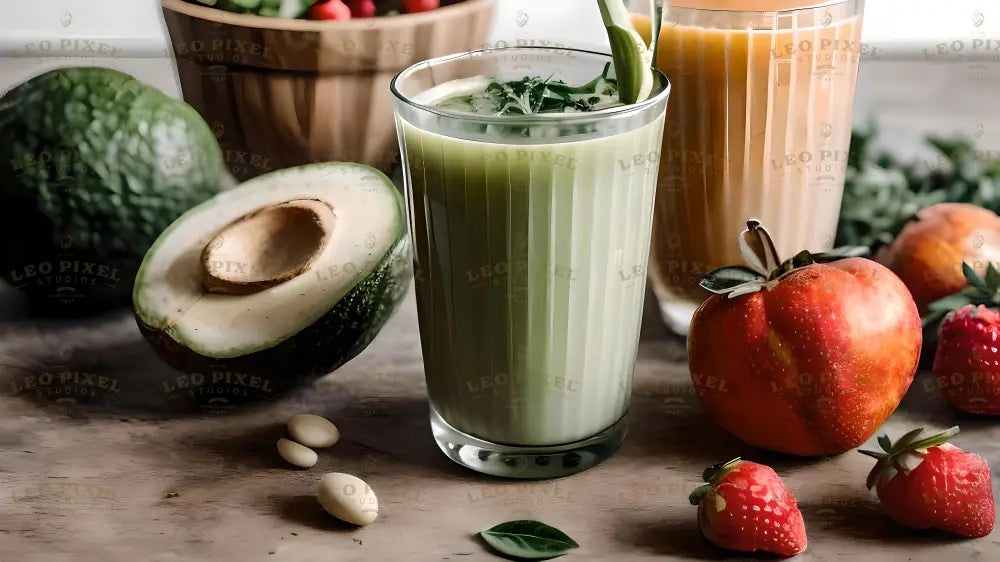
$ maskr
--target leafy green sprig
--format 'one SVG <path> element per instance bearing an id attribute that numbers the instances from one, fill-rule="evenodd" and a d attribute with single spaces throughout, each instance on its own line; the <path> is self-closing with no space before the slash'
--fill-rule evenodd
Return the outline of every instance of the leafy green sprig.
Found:
<path id="1" fill-rule="evenodd" d="M 935 331 L 942 319 L 949 313 L 969 305 L 977 306 L 981 305 L 1000 309 L 1000 271 L 991 262 L 987 267 L 985 279 L 979 276 L 970 265 L 963 261 L 962 266 L 963 273 L 968 284 L 962 291 L 941 298 L 929 304 L 928 309 L 922 320 L 925 329 L 930 328 Z"/>
<path id="2" fill-rule="evenodd" d="M 881 246 L 889 244 L 920 209 L 943 202 L 965 202 L 1000 212 L 1000 160 L 983 160 L 968 139 L 930 136 L 925 140 L 939 156 L 936 161 L 904 162 L 890 152 L 873 150 L 872 145 L 878 129 L 873 122 L 865 128 L 856 128 L 852 135 L 845 187 L 836 240 L 836 245 L 866 245 L 876 252 Z"/>
<path id="3" fill-rule="evenodd" d="M 576 87 L 570 86 L 563 81 L 535 76 L 526 76 L 518 80 L 508 81 L 493 80 L 484 91 L 447 100 L 442 106 L 459 106 L 472 107 L 476 113 L 500 116 L 563 112 L 569 109 L 583 112 L 594 111 L 603 97 L 612 96 L 617 92 L 617 80 L 608 76 L 611 65 L 607 63 L 601 74 L 586 84 Z"/>

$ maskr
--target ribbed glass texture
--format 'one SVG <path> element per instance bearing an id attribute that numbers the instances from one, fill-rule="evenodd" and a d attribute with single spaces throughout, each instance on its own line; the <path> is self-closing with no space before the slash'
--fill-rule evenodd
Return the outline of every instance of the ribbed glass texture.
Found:
<path id="1" fill-rule="evenodd" d="M 610 56 L 561 49 L 521 48 L 483 51 L 428 62 L 403 72 L 394 82 L 410 230 L 412 238 L 420 332 L 430 402 L 447 423 L 465 433 L 493 443 L 518 446 L 560 445 L 588 438 L 615 424 L 626 413 L 638 342 L 651 231 L 656 178 L 669 85 L 658 73 L 653 98 L 640 104 L 597 112 L 504 117 L 487 117 L 443 111 L 412 101 L 422 91 L 452 79 L 481 75 L 511 80 L 533 75 L 581 86 L 600 74 Z"/>

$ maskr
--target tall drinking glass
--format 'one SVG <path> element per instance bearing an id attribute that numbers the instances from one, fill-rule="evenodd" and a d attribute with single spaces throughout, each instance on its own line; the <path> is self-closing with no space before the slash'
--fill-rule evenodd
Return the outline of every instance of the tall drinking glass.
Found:
<path id="1" fill-rule="evenodd" d="M 403 163 L 423 358 L 435 440 L 446 455 L 463 466 L 492 475 L 526 478 L 549 478 L 583 471 L 612 455 L 622 443 L 639 335 L 657 172 L 669 82 L 658 72 L 652 97 L 638 104 L 587 112 L 516 115 L 484 115 L 438 108 L 426 100 L 427 90 L 453 80 L 481 76 L 508 81 L 533 76 L 582 86 L 601 74 L 611 56 L 584 51 L 546 48 L 511 48 L 471 52 L 422 62 L 400 73 L 392 83 Z"/>
<path id="2" fill-rule="evenodd" d="M 781 258 L 788 258 L 801 250 L 822 251 L 833 246 L 844 184 L 852 122 L 852 107 L 862 47 L 863 0 L 670 0 L 659 39 L 657 65 L 675 85 L 664 137 L 652 242 L 651 277 L 665 321 L 676 331 L 685 334 L 693 311 L 709 294 L 698 286 L 702 276 L 715 268 L 743 263 L 735 241 L 750 217 L 760 219 L 774 236 Z"/>

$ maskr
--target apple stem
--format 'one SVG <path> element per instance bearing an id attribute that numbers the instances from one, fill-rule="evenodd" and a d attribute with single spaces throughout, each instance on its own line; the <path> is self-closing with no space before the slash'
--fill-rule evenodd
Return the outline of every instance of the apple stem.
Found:
<path id="1" fill-rule="evenodd" d="M 747 223 L 747 229 L 742 232 L 739 240 L 740 252 L 752 269 L 769 279 L 782 263 L 772 239 L 766 229 L 760 221 L 755 219 L 749 219 Z"/>

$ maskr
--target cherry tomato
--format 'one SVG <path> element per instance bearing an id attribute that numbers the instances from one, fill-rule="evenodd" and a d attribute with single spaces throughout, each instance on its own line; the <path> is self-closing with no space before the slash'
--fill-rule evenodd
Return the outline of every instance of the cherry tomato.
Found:
<path id="1" fill-rule="evenodd" d="M 375 16 L 376 12 L 376 7 L 373 0 L 351 0 L 350 7 L 351 13 L 353 18 L 370 18 Z"/>
<path id="2" fill-rule="evenodd" d="M 404 0 L 404 5 L 406 13 L 415 13 L 428 11 L 436 9 L 440 7 L 441 1 L 439 0 Z"/>
<path id="3" fill-rule="evenodd" d="M 310 19 L 319 20 L 347 20 L 351 19 L 351 9 L 341 0 L 328 0 L 314 5 L 308 11 L 308 15 Z"/>

